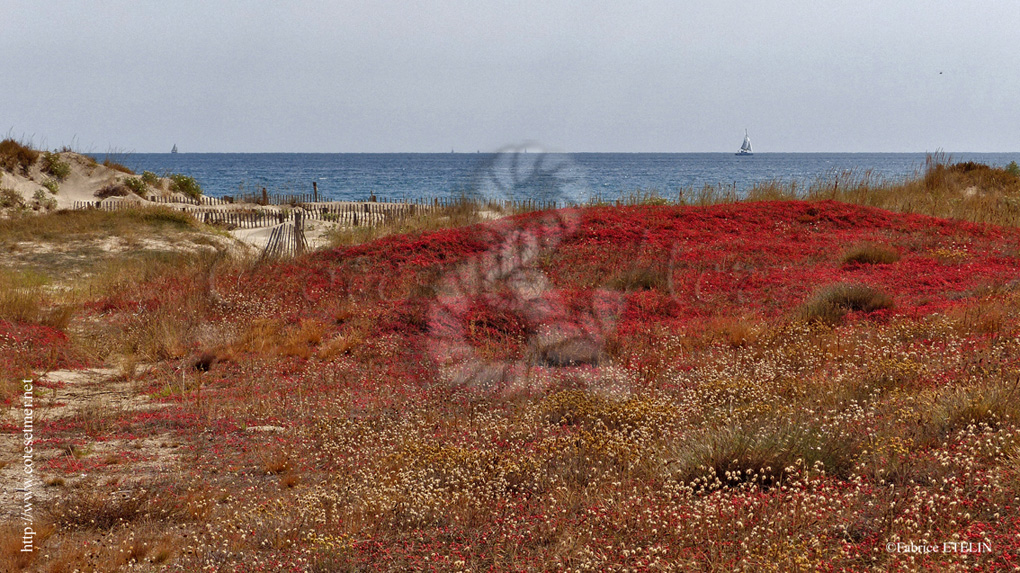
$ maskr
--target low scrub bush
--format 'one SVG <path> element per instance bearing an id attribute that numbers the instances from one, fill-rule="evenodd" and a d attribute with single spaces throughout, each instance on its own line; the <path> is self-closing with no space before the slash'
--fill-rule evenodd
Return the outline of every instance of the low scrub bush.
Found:
<path id="1" fill-rule="evenodd" d="M 202 189 L 195 179 L 189 176 L 178 174 L 171 174 L 169 177 L 171 182 L 170 185 L 170 192 L 181 193 L 193 199 L 198 199 L 202 194 Z"/>
<path id="2" fill-rule="evenodd" d="M 834 324 L 840 321 L 848 312 L 872 312 L 893 307 L 893 301 L 890 296 L 875 289 L 864 285 L 842 283 L 822 288 L 806 302 L 802 305 L 799 311 L 799 317 L 804 321 Z"/>
<path id="3" fill-rule="evenodd" d="M 142 198 L 146 198 L 148 194 L 147 184 L 142 179 L 135 177 L 131 177 L 124 180 L 123 184 L 134 193 Z"/>
<path id="4" fill-rule="evenodd" d="M 58 154 L 50 152 L 44 152 L 42 162 L 42 171 L 54 177 L 59 181 L 64 180 L 71 172 L 70 164 L 62 160 Z"/>
<path id="5" fill-rule="evenodd" d="M 112 183 L 102 188 L 94 193 L 95 197 L 103 199 L 111 197 L 119 197 L 126 196 L 131 193 L 131 189 L 122 183 Z"/>
<path id="6" fill-rule="evenodd" d="M 37 210 L 42 209 L 49 211 L 55 209 L 57 206 L 57 202 L 47 192 L 42 189 L 37 189 L 33 197 L 33 208 Z"/>
<path id="7" fill-rule="evenodd" d="M 0 208 L 5 209 L 20 209 L 25 207 L 25 203 L 21 194 L 11 189 L 0 189 Z"/>
<path id="8" fill-rule="evenodd" d="M 143 171 L 141 178 L 142 181 L 148 185 L 158 186 L 159 182 L 159 177 L 154 173 L 150 171 Z"/>
<path id="9" fill-rule="evenodd" d="M 56 180 L 52 179 L 46 179 L 42 184 L 50 193 L 54 195 L 58 194 L 59 190 L 59 184 Z"/>
<path id="10" fill-rule="evenodd" d="M 928 192 L 935 193 L 950 190 L 964 190 L 971 187 L 984 191 L 1016 191 L 1020 186 L 1020 179 L 1007 168 L 997 168 L 984 164 L 973 162 L 964 162 L 952 164 L 948 164 L 937 162 L 930 162 L 921 183 Z"/>

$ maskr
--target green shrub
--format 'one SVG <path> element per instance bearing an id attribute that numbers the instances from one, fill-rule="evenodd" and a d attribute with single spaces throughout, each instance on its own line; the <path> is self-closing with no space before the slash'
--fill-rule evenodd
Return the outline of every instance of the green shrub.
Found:
<path id="1" fill-rule="evenodd" d="M 170 186 L 170 192 L 178 192 L 197 200 L 202 194 L 202 189 L 194 178 L 180 174 L 172 174 L 169 177 L 171 181 Z"/>
<path id="2" fill-rule="evenodd" d="M 816 292 L 814 296 L 803 304 L 799 310 L 799 317 L 808 322 L 820 322 L 828 324 L 838 323 L 846 314 L 853 311 L 872 312 L 883 309 L 892 308 L 893 302 L 890 296 L 868 286 L 853 284 L 841 283 L 825 287 Z"/>
<path id="3" fill-rule="evenodd" d="M 146 184 L 142 179 L 135 177 L 124 179 L 123 184 L 134 193 L 142 198 L 146 198 L 148 194 L 148 188 Z"/>
<path id="4" fill-rule="evenodd" d="M 20 171 L 23 174 L 27 174 L 29 167 L 35 162 L 39 155 L 38 152 L 12 139 L 7 138 L 0 143 L 0 169 L 6 170 L 10 172 Z"/>
<path id="5" fill-rule="evenodd" d="M 60 182 L 70 175 L 71 169 L 70 164 L 62 160 L 58 154 L 49 152 L 43 153 L 42 167 L 42 171 L 54 177 Z"/>
<path id="6" fill-rule="evenodd" d="M 148 185 L 158 186 L 159 182 L 159 177 L 154 173 L 150 171 L 143 171 L 141 178 L 142 181 Z"/>
<path id="7" fill-rule="evenodd" d="M 1020 165 L 1018 165 L 1016 161 L 1012 161 L 1006 166 L 1005 170 L 1009 173 L 1015 176 L 1020 177 Z"/>
<path id="8" fill-rule="evenodd" d="M 59 184 L 56 180 L 52 179 L 46 179 L 41 185 L 46 188 L 50 193 L 54 195 L 58 194 L 59 190 Z"/>

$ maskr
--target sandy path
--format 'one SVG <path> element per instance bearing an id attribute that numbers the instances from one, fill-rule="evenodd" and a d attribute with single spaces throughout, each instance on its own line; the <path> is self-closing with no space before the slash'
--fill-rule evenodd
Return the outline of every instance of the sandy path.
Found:
<path id="1" fill-rule="evenodd" d="M 178 471 L 177 446 L 169 432 L 132 439 L 95 440 L 78 432 L 62 436 L 47 435 L 45 424 L 69 419 L 87 426 L 91 421 L 100 425 L 105 417 L 125 412 L 155 410 L 166 406 L 137 391 L 136 383 L 124 380 L 115 369 L 54 370 L 39 379 L 64 384 L 55 389 L 35 385 L 33 475 L 41 481 L 33 484 L 31 490 L 36 502 L 46 502 L 84 480 L 101 476 L 105 483 L 129 488 L 136 484 L 152 482 L 158 475 Z M 25 499 L 25 470 L 23 452 L 24 435 L 23 430 L 24 419 L 20 398 L 4 413 L 3 424 L 15 427 L 14 431 L 0 434 L 0 464 L 0 513 L 6 517 L 18 516 Z M 48 462 L 66 462 L 71 466 L 75 460 L 83 462 L 103 462 L 93 473 L 68 473 L 47 468 Z"/>

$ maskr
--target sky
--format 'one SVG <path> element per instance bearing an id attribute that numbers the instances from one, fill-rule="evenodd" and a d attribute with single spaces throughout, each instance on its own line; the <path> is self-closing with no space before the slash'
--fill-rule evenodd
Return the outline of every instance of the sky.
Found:
<path id="1" fill-rule="evenodd" d="M 529 141 L 546 149 L 575 152 L 733 152 L 748 130 L 758 152 L 1020 152 L 1020 2 L 1009 0 L 784 1 L 668 0 L 613 2 L 548 0 L 338 1 L 22 1 L 0 0 L 0 132 L 45 148 L 68 146 L 84 152 L 166 152 L 176 143 L 183 152 L 487 152 Z"/>

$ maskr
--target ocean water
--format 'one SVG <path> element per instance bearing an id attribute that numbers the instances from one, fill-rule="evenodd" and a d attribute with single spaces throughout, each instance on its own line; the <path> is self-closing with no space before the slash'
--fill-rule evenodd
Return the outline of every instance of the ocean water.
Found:
<path id="1" fill-rule="evenodd" d="M 289 194 L 312 193 L 312 181 L 317 183 L 321 200 L 365 200 L 372 194 L 381 199 L 414 199 L 479 194 L 492 198 L 584 200 L 597 196 L 609 200 L 639 191 L 652 191 L 669 198 L 710 185 L 731 187 L 741 194 L 757 183 L 773 181 L 803 185 L 847 171 L 893 182 L 914 176 L 924 168 L 925 153 L 760 153 L 742 158 L 731 153 L 599 153 L 553 154 L 506 152 L 501 153 L 385 154 L 331 154 L 275 153 L 235 154 L 227 153 L 129 154 L 112 158 L 138 172 L 181 173 L 195 178 L 207 195 L 219 197 L 257 192 L 264 188 L 273 193 Z M 1020 160 L 1020 153 L 948 153 L 952 161 L 976 161 L 998 166 Z"/>

